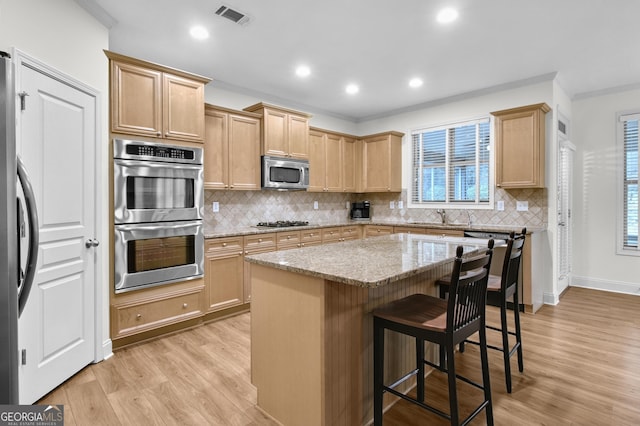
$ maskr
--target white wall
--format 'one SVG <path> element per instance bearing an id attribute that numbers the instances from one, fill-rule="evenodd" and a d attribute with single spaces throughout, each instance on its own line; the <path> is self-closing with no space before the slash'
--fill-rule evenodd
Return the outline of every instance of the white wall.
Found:
<path id="1" fill-rule="evenodd" d="M 573 105 L 573 133 L 572 142 L 578 147 L 575 159 L 573 266 L 573 276 L 571 285 L 605 289 L 616 291 L 640 294 L 640 257 L 616 255 L 617 208 L 618 204 L 617 193 L 620 183 L 617 178 L 616 113 L 630 110 L 640 110 L 640 89 L 636 89 L 576 100 Z"/>
<path id="2" fill-rule="evenodd" d="M 108 312 L 109 307 L 108 270 L 109 261 L 108 244 L 109 239 L 107 209 L 109 204 L 108 195 L 108 99 L 108 61 L 102 50 L 108 48 L 108 30 L 72 0 L 0 0 L 0 50 L 10 52 L 14 47 L 54 68 L 95 89 L 101 93 L 98 122 L 101 137 L 99 170 L 98 175 L 101 196 L 99 203 L 102 219 L 102 226 L 97 237 L 104 243 L 100 247 L 99 255 L 102 263 L 101 276 L 99 280 L 102 297 L 102 336 L 96 336 L 105 347 L 108 355 L 110 348 Z"/>

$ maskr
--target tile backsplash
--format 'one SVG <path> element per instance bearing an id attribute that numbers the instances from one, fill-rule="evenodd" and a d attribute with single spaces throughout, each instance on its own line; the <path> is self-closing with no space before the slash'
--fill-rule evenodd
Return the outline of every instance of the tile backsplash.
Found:
<path id="1" fill-rule="evenodd" d="M 227 228 L 257 225 L 258 222 L 282 220 L 302 220 L 314 224 L 349 222 L 347 203 L 366 200 L 371 202 L 374 221 L 423 222 L 440 223 L 440 216 L 435 209 L 407 209 L 407 192 L 389 194 L 385 193 L 356 194 L 352 193 L 309 193 L 302 191 L 281 192 L 277 191 L 215 191 L 205 190 L 205 228 Z M 473 225 L 490 225 L 525 226 L 532 228 L 547 228 L 547 193 L 545 189 L 535 189 L 505 190 L 496 188 L 495 201 L 504 201 L 504 211 L 490 210 L 476 210 L 446 209 L 447 224 L 467 224 L 470 216 Z M 528 201 L 528 211 L 516 211 L 516 201 Z M 212 204 L 215 200 L 219 205 L 219 212 L 213 213 Z M 403 209 L 397 208 L 399 200 L 403 202 Z M 390 208 L 390 201 L 394 202 L 394 209 Z M 318 203 L 318 208 L 314 210 L 314 202 Z"/>

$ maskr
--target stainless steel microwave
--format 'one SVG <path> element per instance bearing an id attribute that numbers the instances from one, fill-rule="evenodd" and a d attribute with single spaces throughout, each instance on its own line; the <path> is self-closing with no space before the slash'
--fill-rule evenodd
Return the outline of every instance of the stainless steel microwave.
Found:
<path id="1" fill-rule="evenodd" d="M 285 190 L 307 190 L 309 183 L 309 164 L 308 160 L 263 156 L 262 159 L 262 188 L 266 189 Z"/>

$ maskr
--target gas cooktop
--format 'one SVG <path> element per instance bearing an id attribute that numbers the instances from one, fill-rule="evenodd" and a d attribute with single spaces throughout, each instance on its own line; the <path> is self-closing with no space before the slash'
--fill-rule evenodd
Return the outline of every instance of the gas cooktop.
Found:
<path id="1" fill-rule="evenodd" d="M 257 226 L 260 227 L 268 227 L 277 228 L 284 227 L 303 226 L 307 226 L 309 223 L 306 221 L 290 221 L 285 221 L 263 222 L 258 223 Z"/>

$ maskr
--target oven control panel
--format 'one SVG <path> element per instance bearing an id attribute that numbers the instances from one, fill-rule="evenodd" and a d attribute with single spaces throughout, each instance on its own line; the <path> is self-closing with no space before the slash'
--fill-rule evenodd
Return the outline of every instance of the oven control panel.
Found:
<path id="1" fill-rule="evenodd" d="M 175 162 L 195 164 L 202 164 L 202 149 L 148 142 L 127 140 L 118 139 L 114 139 L 114 158 L 119 159 L 131 159 L 147 161 Z"/>

